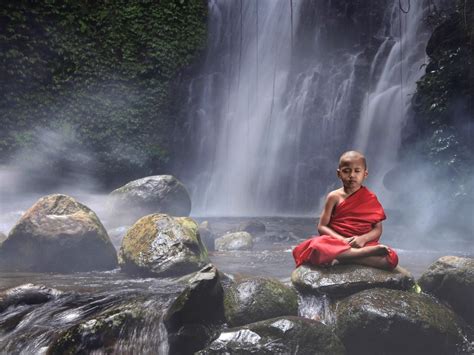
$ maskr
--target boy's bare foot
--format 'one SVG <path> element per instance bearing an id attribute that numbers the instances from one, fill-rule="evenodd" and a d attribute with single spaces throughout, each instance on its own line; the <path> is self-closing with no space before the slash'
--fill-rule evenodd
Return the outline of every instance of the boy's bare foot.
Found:
<path id="1" fill-rule="evenodd" d="M 387 255 L 389 254 L 389 250 L 387 246 L 380 244 L 376 246 L 377 248 L 375 253 L 373 254 L 377 256 L 379 255 L 382 256 Z"/>

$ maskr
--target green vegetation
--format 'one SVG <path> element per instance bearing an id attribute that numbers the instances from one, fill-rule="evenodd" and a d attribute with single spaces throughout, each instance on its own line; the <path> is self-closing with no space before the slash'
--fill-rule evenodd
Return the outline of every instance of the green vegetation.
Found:
<path id="1" fill-rule="evenodd" d="M 0 91 L 0 163 L 5 162 L 20 149 L 34 149 L 45 137 L 40 138 L 45 130 L 51 130 L 63 137 L 65 147 L 59 147 L 56 161 L 49 162 L 51 169 L 64 169 L 66 165 L 81 169 L 82 165 L 104 181 L 120 183 L 134 177 L 163 172 L 167 162 L 172 158 L 171 137 L 175 119 L 171 101 L 172 84 L 185 67 L 189 67 L 205 45 L 207 5 L 204 0 L 80 1 L 68 0 L 18 1 L 2 1 L 0 12 L 2 49 L 0 53 L 1 72 Z"/>
<path id="2" fill-rule="evenodd" d="M 414 100 L 416 114 L 418 135 L 415 140 L 424 154 L 438 169 L 443 174 L 448 173 L 457 184 L 462 187 L 464 179 L 471 176 L 474 159 L 472 152 L 472 142 L 474 131 L 474 68 L 474 6 L 473 2 L 458 1 L 458 6 L 455 12 L 443 20 L 435 30 L 427 46 L 427 52 L 430 58 L 430 62 L 427 67 L 425 76 L 418 82 L 417 93 Z"/>

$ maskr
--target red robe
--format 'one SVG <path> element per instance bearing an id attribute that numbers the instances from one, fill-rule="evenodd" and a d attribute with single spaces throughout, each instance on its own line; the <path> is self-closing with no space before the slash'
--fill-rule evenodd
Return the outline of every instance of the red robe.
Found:
<path id="1" fill-rule="evenodd" d="M 357 235 L 361 235 L 367 233 L 372 230 L 375 224 L 386 219 L 384 211 L 375 194 L 363 186 L 360 189 L 348 197 L 335 207 L 328 226 L 336 232 L 341 235 L 348 238 Z M 301 243 L 294 248 L 293 254 L 297 267 L 305 263 L 309 263 L 315 265 L 321 265 L 328 264 L 339 255 L 352 247 L 346 242 L 327 235 L 313 237 Z M 398 255 L 390 248 L 387 256 L 387 260 L 392 268 L 395 268 L 398 263 Z M 378 239 L 367 243 L 366 246 L 371 246 L 379 244 Z"/>

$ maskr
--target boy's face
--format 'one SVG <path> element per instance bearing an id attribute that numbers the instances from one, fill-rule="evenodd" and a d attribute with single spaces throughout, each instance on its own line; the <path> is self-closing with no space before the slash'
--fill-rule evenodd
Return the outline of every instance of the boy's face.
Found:
<path id="1" fill-rule="evenodd" d="M 345 188 L 353 190 L 360 188 L 363 182 L 368 175 L 364 161 L 362 158 L 344 158 L 340 163 L 339 169 L 337 171 L 337 175 L 341 180 Z"/>

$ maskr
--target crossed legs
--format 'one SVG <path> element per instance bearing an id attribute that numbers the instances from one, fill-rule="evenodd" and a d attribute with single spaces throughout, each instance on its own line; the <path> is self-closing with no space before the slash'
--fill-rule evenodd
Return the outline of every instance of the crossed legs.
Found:
<path id="1" fill-rule="evenodd" d="M 383 269 L 390 270 L 391 267 L 386 257 L 388 253 L 388 249 L 385 245 L 381 245 L 370 246 L 359 248 L 352 248 L 342 253 L 337 256 L 336 260 L 341 263 L 347 263 L 364 265 L 378 268 Z"/>

